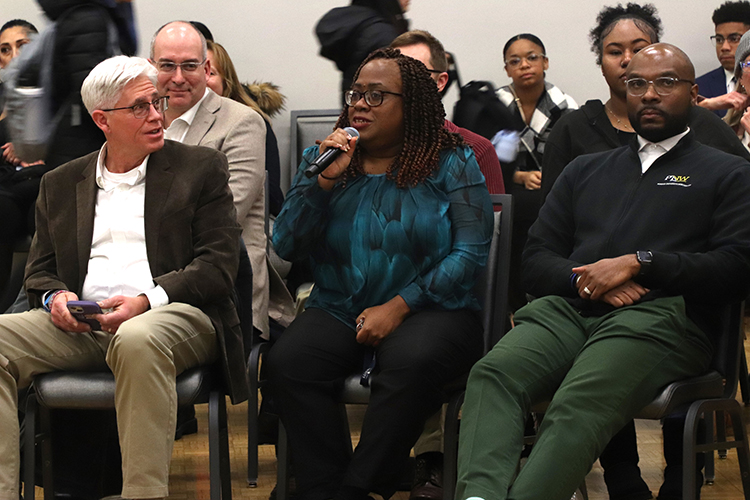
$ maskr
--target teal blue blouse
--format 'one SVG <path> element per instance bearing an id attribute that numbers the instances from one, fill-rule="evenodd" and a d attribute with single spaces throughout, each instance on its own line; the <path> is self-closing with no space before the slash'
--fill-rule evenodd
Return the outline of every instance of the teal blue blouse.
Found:
<path id="1" fill-rule="evenodd" d="M 472 150 L 466 147 L 441 152 L 439 169 L 423 182 L 414 187 L 400 189 L 384 175 L 364 175 L 348 182 L 345 188 L 339 183 L 330 191 L 321 190 L 315 177 L 308 179 L 303 172 L 318 153 L 316 146 L 304 151 L 304 158 L 274 226 L 273 243 L 277 254 L 288 260 L 312 259 L 315 286 L 305 306 L 324 309 L 354 329 L 355 318 L 366 308 L 382 304 L 399 294 L 413 312 L 427 308 L 447 310 L 478 309 L 479 305 L 471 293 L 477 274 L 485 264 L 491 240 L 493 212 L 486 186 Z"/>

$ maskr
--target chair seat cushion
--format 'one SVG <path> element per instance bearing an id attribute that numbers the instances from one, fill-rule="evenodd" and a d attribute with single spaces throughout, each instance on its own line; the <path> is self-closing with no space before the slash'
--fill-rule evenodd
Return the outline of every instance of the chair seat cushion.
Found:
<path id="1" fill-rule="evenodd" d="M 696 400 L 722 397 L 724 388 L 722 376 L 716 370 L 700 376 L 672 383 L 662 389 L 655 399 L 638 413 L 634 418 L 647 419 L 661 419 L 688 405 Z M 546 401 L 537 404 L 532 407 L 532 412 L 545 413 L 550 402 Z"/>
<path id="2" fill-rule="evenodd" d="M 115 381 L 112 372 L 53 372 L 37 376 L 34 381 L 34 387 L 39 404 L 49 408 L 82 409 L 110 409 L 114 408 Z M 190 368 L 177 377 L 178 406 L 183 406 L 208 402 L 209 393 L 213 383 L 214 370 L 208 366 Z"/>
<path id="3" fill-rule="evenodd" d="M 706 399 L 722 397 L 724 389 L 723 377 L 717 371 L 712 371 L 701 376 L 671 383 L 663 389 L 655 399 L 637 414 L 635 418 L 650 419 L 661 419 L 699 399 Z"/>

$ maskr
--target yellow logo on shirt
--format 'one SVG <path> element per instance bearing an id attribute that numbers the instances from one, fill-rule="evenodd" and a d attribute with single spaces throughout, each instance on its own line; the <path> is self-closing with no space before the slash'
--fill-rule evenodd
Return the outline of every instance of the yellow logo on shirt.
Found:
<path id="1" fill-rule="evenodd" d="M 672 175 L 667 175 L 662 182 L 657 183 L 657 185 L 662 186 L 672 186 L 689 187 L 692 185 L 688 183 L 690 176 Z"/>

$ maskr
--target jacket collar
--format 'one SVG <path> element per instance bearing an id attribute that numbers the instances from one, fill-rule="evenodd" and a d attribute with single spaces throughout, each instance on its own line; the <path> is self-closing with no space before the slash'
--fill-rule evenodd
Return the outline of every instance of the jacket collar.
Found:
<path id="1" fill-rule="evenodd" d="M 182 142 L 191 145 L 199 144 L 201 140 L 208 132 L 216 120 L 216 113 L 220 110 L 222 103 L 222 98 L 210 90 L 204 98 Z"/>

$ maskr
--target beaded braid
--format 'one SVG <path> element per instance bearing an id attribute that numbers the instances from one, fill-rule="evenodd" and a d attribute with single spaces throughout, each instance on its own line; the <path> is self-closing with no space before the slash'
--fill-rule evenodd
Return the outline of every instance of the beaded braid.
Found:
<path id="1" fill-rule="evenodd" d="M 453 149 L 465 143 L 460 135 L 448 132 L 444 127 L 445 112 L 435 83 L 424 65 L 415 59 L 404 56 L 397 50 L 386 48 L 371 53 L 359 67 L 354 77 L 355 82 L 362 68 L 373 59 L 383 59 L 394 60 L 398 65 L 401 73 L 404 116 L 404 144 L 400 154 L 387 169 L 387 179 L 394 180 L 399 188 L 413 187 L 422 182 L 437 169 L 439 162 L 439 152 L 444 149 Z M 352 160 L 344 173 L 343 182 L 364 174 L 360 148 L 356 148 Z M 335 127 L 342 128 L 349 126 L 348 107 L 344 107 Z"/>

